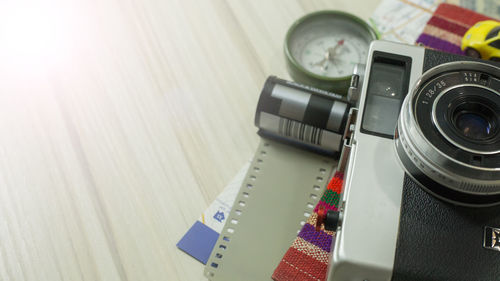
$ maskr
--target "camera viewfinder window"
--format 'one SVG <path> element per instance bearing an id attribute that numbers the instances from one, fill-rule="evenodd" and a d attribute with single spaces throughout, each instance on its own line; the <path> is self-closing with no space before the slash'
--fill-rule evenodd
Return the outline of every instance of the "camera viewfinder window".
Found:
<path id="1" fill-rule="evenodd" d="M 395 128 L 402 103 L 408 91 L 409 69 L 409 62 L 396 60 L 379 59 L 375 58 L 372 64 L 367 92 L 362 124 L 362 129 L 367 132 L 386 137 L 393 138 Z"/>

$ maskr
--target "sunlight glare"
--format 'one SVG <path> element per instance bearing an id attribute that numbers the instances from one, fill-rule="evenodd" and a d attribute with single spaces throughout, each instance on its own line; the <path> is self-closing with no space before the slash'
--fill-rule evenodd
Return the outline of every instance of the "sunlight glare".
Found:
<path id="1" fill-rule="evenodd" d="M 44 69 L 51 66 L 57 65 L 67 59 L 70 45 L 71 33 L 69 32 L 71 25 L 71 20 L 65 13 L 63 6 L 46 3 L 41 4 L 31 3 L 28 4 L 23 1 L 10 2 L 2 4 L 2 11 L 0 19 L 0 38 L 1 46 L 0 48 L 2 60 L 15 70 L 22 71 L 28 71 L 36 69 Z"/>

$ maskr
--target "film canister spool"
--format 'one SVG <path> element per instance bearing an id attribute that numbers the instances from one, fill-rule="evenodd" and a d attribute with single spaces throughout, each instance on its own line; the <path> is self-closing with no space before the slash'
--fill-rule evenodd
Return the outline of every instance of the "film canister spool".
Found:
<path id="1" fill-rule="evenodd" d="M 330 92 L 270 76 L 266 81 L 260 95 L 255 117 L 255 124 L 259 129 L 259 135 L 274 138 L 325 154 L 331 155 L 340 151 L 342 144 L 342 139 L 349 111 L 351 106 L 343 96 Z"/>

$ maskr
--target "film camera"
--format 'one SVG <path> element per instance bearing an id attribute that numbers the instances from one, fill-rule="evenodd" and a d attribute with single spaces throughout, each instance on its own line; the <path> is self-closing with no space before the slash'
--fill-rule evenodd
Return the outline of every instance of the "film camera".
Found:
<path id="1" fill-rule="evenodd" d="M 339 170 L 344 172 L 344 191 L 338 212 L 328 211 L 325 220 L 325 229 L 337 231 L 328 271 L 328 281 L 369 281 L 390 280 L 395 281 L 434 280 L 445 281 L 500 280 L 500 68 L 495 64 L 413 46 L 375 40 L 371 45 L 365 69 L 358 68 L 353 76 L 347 100 L 342 96 L 272 77 L 266 81 L 259 100 L 255 121 L 261 135 L 330 155 L 340 154 Z"/>
<path id="2" fill-rule="evenodd" d="M 337 230 L 327 280 L 391 280 L 395 281 L 428 280 L 500 280 L 500 68 L 494 64 L 417 47 L 375 40 L 371 45 L 364 77 L 354 77 L 350 94 L 354 96 L 359 93 L 358 110 L 352 109 L 347 123 L 341 162 L 345 164 L 345 183 L 341 209 L 334 216 L 332 228 Z"/>

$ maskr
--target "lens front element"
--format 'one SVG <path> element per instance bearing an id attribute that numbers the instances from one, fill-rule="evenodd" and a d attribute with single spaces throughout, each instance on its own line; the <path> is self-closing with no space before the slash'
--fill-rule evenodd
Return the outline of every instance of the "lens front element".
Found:
<path id="1" fill-rule="evenodd" d="M 489 108 L 483 107 L 479 104 L 473 104 L 472 108 L 479 108 L 479 110 L 469 110 L 465 109 L 455 110 L 457 111 L 454 115 L 454 120 L 455 128 L 465 137 L 470 139 L 474 141 L 479 141 L 487 139 L 496 133 L 492 130 L 492 126 L 494 114 Z"/>
<path id="2" fill-rule="evenodd" d="M 481 154 L 494 154 L 500 152 L 500 136 L 498 132 L 500 105 L 500 95 L 493 89 L 487 86 L 470 84 L 464 84 L 452 85 L 438 92 L 433 100 L 427 101 L 432 103 L 432 107 L 423 106 L 418 104 L 416 106 L 417 119 L 421 119 L 421 124 L 425 124 L 430 126 L 423 129 L 424 133 L 435 137 L 430 140 L 437 148 L 441 148 L 450 152 L 456 147 L 467 152 Z M 447 73 L 440 78 L 457 79 L 461 78 L 460 73 Z M 463 162 L 468 163 L 468 155 L 463 153 L 459 153 Z M 445 140 L 454 146 L 452 147 L 445 142 L 441 142 L 441 140 Z M 434 127 L 438 130 L 432 133 Z M 433 119 L 428 119 L 430 114 Z M 422 97 L 418 98 L 422 102 Z"/>

